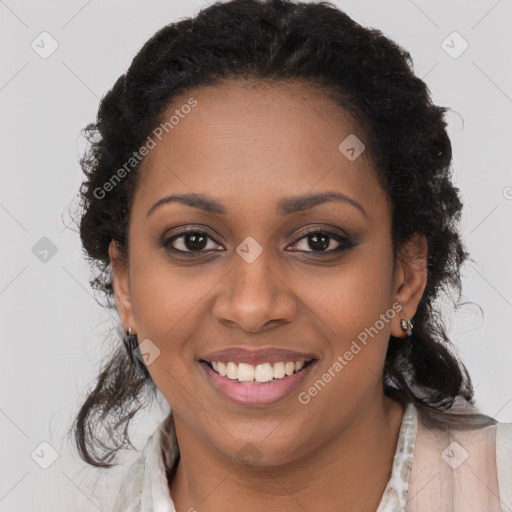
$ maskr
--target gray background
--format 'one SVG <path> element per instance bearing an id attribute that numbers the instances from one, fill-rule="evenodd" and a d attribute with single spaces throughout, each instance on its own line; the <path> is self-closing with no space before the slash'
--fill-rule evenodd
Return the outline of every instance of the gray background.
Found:
<path id="1" fill-rule="evenodd" d="M 2 235 L 0 275 L 0 300 L 2 343 L 0 382 L 0 511 L 111 511 L 118 483 L 137 452 L 127 453 L 120 467 L 109 471 L 95 471 L 81 462 L 64 435 L 88 386 L 96 376 L 98 365 L 110 340 L 103 334 L 116 324 L 97 304 L 88 285 L 89 272 L 82 256 L 78 236 L 67 213 L 82 178 L 78 160 L 84 145 L 78 132 L 95 118 L 99 100 L 127 67 L 140 46 L 162 25 L 195 14 L 205 1 L 67 0 L 42 1 L 0 0 L 0 68 L 1 150 L 0 222 Z M 463 299 L 482 306 L 469 305 L 450 315 L 449 331 L 474 380 L 477 400 L 483 411 L 503 421 L 512 421 L 512 388 L 510 319 L 512 315 L 512 229 L 511 116 L 512 110 L 512 37 L 510 28 L 512 4 L 510 0 L 449 1 L 405 0 L 340 0 L 335 3 L 361 24 L 379 29 L 405 47 L 413 56 L 416 73 L 428 83 L 435 103 L 453 108 L 447 117 L 454 150 L 454 174 L 465 204 L 463 224 L 465 240 L 476 263 L 465 268 Z M 165 402 L 134 424 L 135 442 L 139 449 L 167 411 Z M 39 52 L 52 48 L 44 30 L 59 44 L 57 50 L 45 60 L 30 46 L 34 40 Z M 49 243 L 41 238 L 48 237 L 57 252 L 42 253 Z M 46 470 L 39 466 L 51 462 L 52 447 L 58 457 Z M 457 31 L 470 46 L 460 55 L 464 42 L 451 32 Z"/>

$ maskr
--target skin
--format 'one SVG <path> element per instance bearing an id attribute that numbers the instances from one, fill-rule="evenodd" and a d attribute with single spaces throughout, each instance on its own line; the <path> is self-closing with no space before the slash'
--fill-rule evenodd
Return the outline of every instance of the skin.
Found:
<path id="1" fill-rule="evenodd" d="M 274 84 L 229 81 L 218 87 L 201 87 L 174 99 L 169 114 L 193 96 L 199 104 L 146 156 L 130 216 L 128 262 L 124 264 L 115 241 L 110 246 L 116 303 L 124 328 L 131 327 L 141 341 L 149 338 L 160 350 L 160 356 L 147 367 L 156 385 L 173 409 L 181 458 L 169 486 L 177 511 L 311 511 L 316 510 L 375 511 L 388 481 L 404 408 L 383 394 L 382 373 L 389 336 L 405 337 L 399 319 L 413 317 L 426 285 L 426 240 L 417 235 L 401 247 L 394 265 L 391 237 L 392 206 L 365 154 L 350 162 L 337 148 L 350 133 L 365 138 L 357 124 L 322 91 L 297 81 Z M 318 361 L 295 394 L 273 405 L 252 407 L 234 404 L 211 387 L 196 359 L 210 351 L 236 345 L 283 347 L 316 354 Z M 398 301 L 403 308 L 306 406 L 298 401 L 297 394 L 310 388 L 349 348 L 353 340 Z M 281 198 L 326 191 L 341 192 L 359 203 L 367 215 L 348 203 L 329 201 L 305 211 L 280 216 L 275 208 Z M 172 253 L 158 244 L 164 235 L 169 238 L 186 226 L 205 230 L 210 238 L 190 258 Z M 229 213 L 215 214 L 177 203 L 167 203 L 146 216 L 151 206 L 166 195 L 191 192 L 207 194 L 223 204 Z M 321 229 L 348 236 L 354 245 L 341 252 L 321 257 L 341 243 L 328 237 L 328 248 L 320 249 L 304 235 Z M 250 235 L 264 250 L 250 265 L 236 253 L 237 246 Z M 171 246 L 192 253 L 195 244 L 183 236 Z M 259 455 L 251 462 L 243 462 L 242 455 L 251 442 Z"/>

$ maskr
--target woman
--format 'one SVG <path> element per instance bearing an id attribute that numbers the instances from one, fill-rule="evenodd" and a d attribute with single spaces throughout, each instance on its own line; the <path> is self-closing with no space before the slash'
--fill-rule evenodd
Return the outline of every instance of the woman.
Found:
<path id="1" fill-rule="evenodd" d="M 451 147 L 443 117 L 446 109 L 432 104 L 426 84 L 412 73 L 410 54 L 375 30 L 361 27 L 333 5 L 280 1 L 236 0 L 211 5 L 196 16 L 162 28 L 144 46 L 102 101 L 96 123 L 88 127 L 91 146 L 82 163 L 87 178 L 82 187 L 81 240 L 98 273 L 94 285 L 114 300 L 125 335 L 81 409 L 74 425 L 78 447 L 84 461 L 109 468 L 117 450 L 129 444 L 127 429 L 145 390 L 160 391 L 172 411 L 149 439 L 142 454 L 128 472 L 116 499 L 115 511 L 325 510 L 330 511 L 504 511 L 512 508 L 512 427 L 477 413 L 469 374 L 452 352 L 434 301 L 441 292 L 460 291 L 460 268 L 467 256 L 457 228 L 462 206 L 450 175 Z M 110 435 L 105 441 L 97 432 L 101 427 Z"/>

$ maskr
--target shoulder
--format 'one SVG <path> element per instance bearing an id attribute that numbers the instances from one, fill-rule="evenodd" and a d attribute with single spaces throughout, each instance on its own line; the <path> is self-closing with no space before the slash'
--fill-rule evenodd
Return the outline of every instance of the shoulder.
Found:
<path id="1" fill-rule="evenodd" d="M 496 456 L 498 480 L 501 500 L 506 508 L 503 510 L 512 510 L 512 423 L 497 423 L 496 428 Z"/>
<path id="2" fill-rule="evenodd" d="M 481 414 L 475 409 L 455 409 L 455 414 L 447 414 L 445 420 L 435 424 L 426 420 L 424 416 L 418 415 L 418 426 L 411 473 L 407 512 L 422 512 L 433 508 L 440 512 L 450 511 L 479 512 L 483 510 L 500 512 L 512 510 L 512 424 L 499 422 Z"/>
<path id="3" fill-rule="evenodd" d="M 172 510 L 172 502 L 169 494 L 165 462 L 166 456 L 164 449 L 167 443 L 169 423 L 170 420 L 168 416 L 149 437 L 140 456 L 133 462 L 124 476 L 117 494 L 113 512 L 139 512 L 154 511 L 153 505 L 157 502 L 161 505 L 158 510 Z M 172 452 L 172 456 L 176 457 L 176 453 Z"/>
<path id="4" fill-rule="evenodd" d="M 142 453 L 129 468 L 123 478 L 119 489 L 116 496 L 113 512 L 130 512 L 140 510 L 141 493 L 145 475 L 145 457 Z"/>

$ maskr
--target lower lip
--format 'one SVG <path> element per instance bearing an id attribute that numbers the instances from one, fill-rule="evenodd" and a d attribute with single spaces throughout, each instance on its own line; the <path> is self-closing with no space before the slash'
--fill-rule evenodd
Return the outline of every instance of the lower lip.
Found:
<path id="1" fill-rule="evenodd" d="M 212 369 L 207 363 L 202 362 L 201 366 L 204 370 L 211 384 L 222 394 L 234 402 L 241 405 L 252 406 L 269 405 L 277 402 L 288 396 L 303 380 L 308 374 L 316 363 L 315 360 L 297 373 L 275 380 L 259 384 L 250 384 L 241 382 L 223 377 Z"/>

